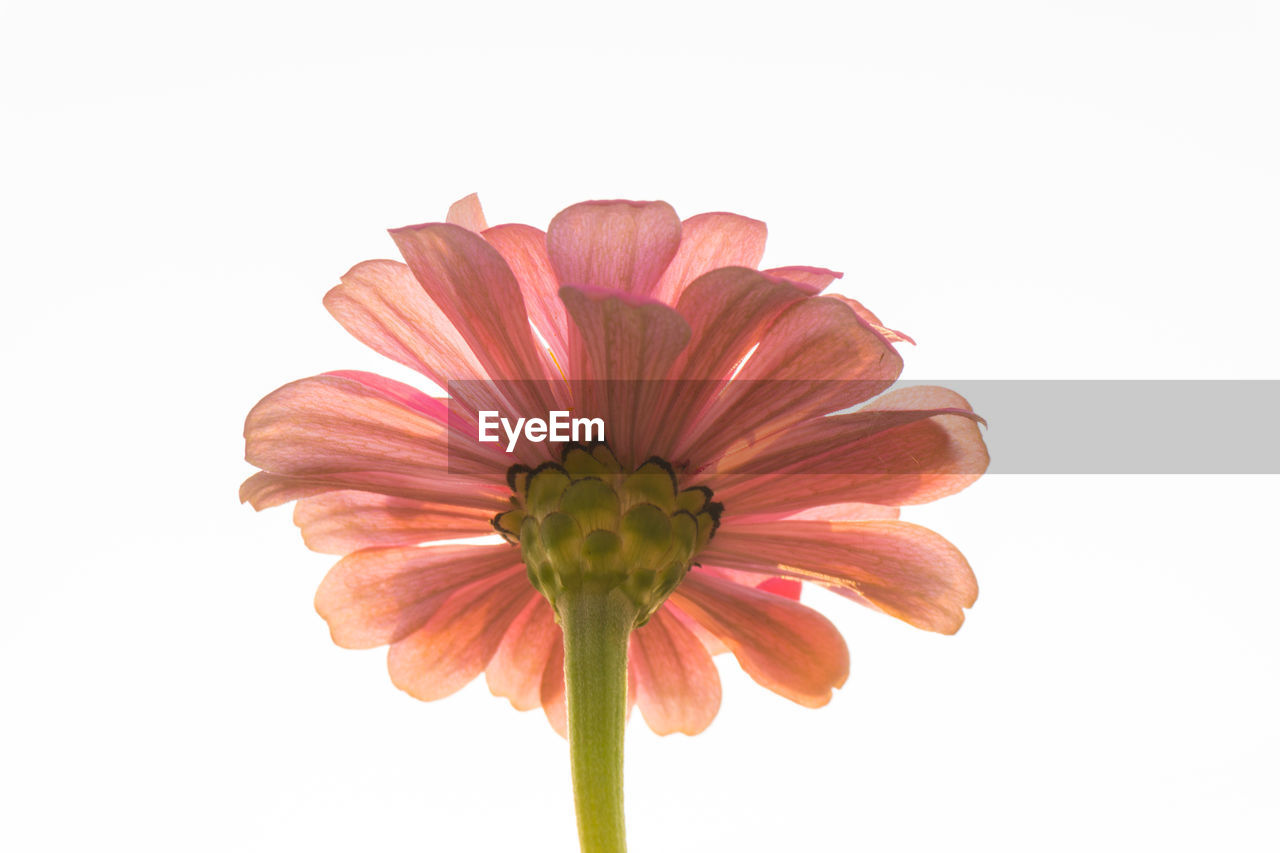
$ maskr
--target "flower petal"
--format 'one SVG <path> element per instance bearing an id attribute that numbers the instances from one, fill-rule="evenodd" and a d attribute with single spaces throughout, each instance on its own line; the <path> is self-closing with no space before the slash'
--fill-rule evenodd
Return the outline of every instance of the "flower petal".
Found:
<path id="1" fill-rule="evenodd" d="M 349 333 L 379 353 L 420 372 L 444 389 L 451 380 L 484 379 L 486 374 L 467 342 L 440 308 L 432 301 L 406 264 L 388 260 L 371 260 L 357 265 L 342 277 L 342 283 L 328 292 L 324 299 L 325 307 Z"/>
<path id="2" fill-rule="evenodd" d="M 769 577 L 757 585 L 757 589 L 797 601 L 799 600 L 802 586 L 800 582 L 789 578 L 777 577 Z"/>
<path id="3" fill-rule="evenodd" d="M 727 378 L 742 359 L 760 339 L 766 328 L 788 306 L 805 298 L 805 293 L 794 285 L 774 279 L 756 271 L 739 267 L 728 267 L 706 273 L 690 284 L 682 293 L 676 307 L 692 328 L 691 344 L 680 359 L 679 378 L 693 380 L 713 380 Z"/>
<path id="4" fill-rule="evenodd" d="M 430 476 L 414 476 L 372 470 L 368 471 L 345 471 L 313 476 L 295 476 L 258 473 L 243 482 L 240 491 L 241 501 L 250 503 L 257 511 L 302 498 L 343 490 L 358 491 L 403 498 L 428 504 L 451 503 L 455 505 L 484 508 L 488 514 L 493 514 L 510 508 L 509 491 L 504 486 L 488 481 L 482 482 L 470 477 L 441 474 Z"/>
<path id="5" fill-rule="evenodd" d="M 545 233 L 536 228 L 521 224 L 505 224 L 489 228 L 482 235 L 501 255 L 512 271 L 519 285 L 530 320 L 551 348 L 561 366 L 567 364 L 568 347 L 567 318 L 558 295 L 559 285 L 547 253 Z"/>
<path id="6" fill-rule="evenodd" d="M 837 279 L 843 278 L 843 273 L 822 268 L 805 266 L 787 266 L 763 270 L 766 274 L 789 281 L 812 295 L 818 294 Z"/>
<path id="7" fill-rule="evenodd" d="M 839 632 L 825 617 L 811 609 L 774 594 L 740 585 L 695 568 L 685 578 L 672 595 L 671 600 L 724 642 L 734 654 L 745 671 L 760 684 L 800 704 L 810 707 L 820 707 L 829 701 L 833 689 L 843 685 L 850 671 L 848 650 Z"/>
<path id="8" fill-rule="evenodd" d="M 500 506 L 504 497 L 501 483 L 509 463 L 500 451 L 467 439 L 450 443 L 446 402 L 426 396 L 408 386 L 370 374 L 346 372 L 302 379 L 272 392 L 251 410 L 245 424 L 246 460 L 265 471 L 339 488 L 361 489 L 420 499 L 481 507 Z"/>
<path id="9" fill-rule="evenodd" d="M 947 389 L 921 385 L 891 392 L 853 413 L 812 419 L 753 446 L 742 445 L 725 456 L 707 482 L 720 500 L 733 507 L 735 515 L 789 514 L 828 503 L 858 502 L 894 506 L 923 503 L 957 492 L 974 482 L 990 461 L 978 427 L 979 420 L 963 397 Z"/>
<path id="10" fill-rule="evenodd" d="M 680 436 L 688 430 L 759 340 L 765 329 L 787 306 L 806 297 L 804 292 L 793 285 L 772 279 L 756 271 L 739 267 L 726 267 L 706 273 L 690 284 L 679 297 L 677 309 L 691 327 L 690 343 L 670 370 L 676 381 L 671 383 L 664 415 L 656 420 L 650 452 L 672 458 Z"/>
<path id="11" fill-rule="evenodd" d="M 544 597 L 535 591 L 526 605 L 510 626 L 485 671 L 488 685 L 493 694 L 506 697 L 517 710 L 528 710 L 541 706 L 543 674 L 562 634 L 555 622 L 551 608 Z"/>
<path id="12" fill-rule="evenodd" d="M 435 540 L 485 535 L 492 532 L 490 521 L 494 513 L 486 509 L 443 504 L 433 504 L 359 491 L 337 491 L 299 500 L 294 511 L 294 523 L 301 529 L 304 541 L 310 549 L 325 553 L 346 554 L 365 548 L 411 545 Z"/>
<path id="13" fill-rule="evenodd" d="M 669 598 L 662 608 L 673 616 L 702 643 L 711 656 L 727 653 L 729 649 L 717 636 L 706 629 L 693 618 L 683 611 Z"/>
<path id="14" fill-rule="evenodd" d="M 504 576 L 520 566 L 520 553 L 505 543 L 491 545 L 445 545 L 426 547 L 407 546 L 369 549 L 356 552 L 338 562 L 325 577 L 316 593 L 315 608 L 329 624 L 334 643 L 346 648 L 370 648 L 398 641 L 420 629 L 452 594 L 466 585 L 500 575 Z"/>
<path id="15" fill-rule="evenodd" d="M 873 504 L 851 502 L 813 507 L 799 512 L 789 514 L 785 517 L 792 520 L 843 521 L 896 520 L 900 517 L 900 508 Z M 750 516 L 756 520 L 767 520 L 758 516 Z"/>
<path id="16" fill-rule="evenodd" d="M 725 267 L 756 268 L 764 254 L 767 232 L 766 223 L 735 214 L 718 212 L 697 215 L 683 221 L 679 247 L 658 283 L 654 296 L 668 304 L 675 304 L 687 286 L 705 273 Z"/>
<path id="17" fill-rule="evenodd" d="M 721 688 L 717 669 L 703 644 L 664 606 L 644 625 L 633 632 L 630 644 L 630 667 L 634 675 L 636 700 L 650 728 L 661 735 L 677 732 L 692 735 L 703 731 L 713 720 L 720 706 Z"/>
<path id="18" fill-rule="evenodd" d="M 339 487 L 320 480 L 308 480 L 273 474 L 260 471 L 247 478 L 239 489 L 239 498 L 242 503 L 248 502 L 256 510 L 261 510 L 279 505 L 305 497 L 309 497 L 331 491 Z"/>
<path id="19" fill-rule="evenodd" d="M 477 193 L 472 193 L 453 203 L 447 213 L 446 222 L 457 225 L 477 233 L 484 231 L 487 226 L 481 205 Z"/>
<path id="20" fill-rule="evenodd" d="M 592 382 L 664 379 L 689 339 L 690 329 L 683 317 L 674 309 L 662 303 L 628 297 L 611 290 L 566 286 L 561 288 L 560 295 L 572 320 L 571 335 L 578 343 L 570 349 L 573 378 Z"/>
<path id="21" fill-rule="evenodd" d="M 545 716 L 553 729 L 563 737 L 567 738 L 567 715 L 566 692 L 564 673 L 564 656 L 563 635 L 559 634 L 548 657 L 546 665 L 543 670 L 540 688 L 540 697 Z"/>
<path id="22" fill-rule="evenodd" d="M 424 626 L 391 646 L 388 656 L 388 667 L 393 682 L 414 697 L 428 702 L 450 695 L 463 687 L 483 671 L 493 656 L 507 630 L 528 600 L 530 585 L 523 568 L 516 568 L 506 573 L 478 581 L 457 591 L 444 602 Z"/>
<path id="23" fill-rule="evenodd" d="M 764 333 L 760 345 L 691 432 L 676 454 L 679 459 L 715 460 L 735 443 L 750 443 L 800 421 L 854 405 L 885 390 L 900 374 L 903 360 L 883 338 L 863 322 L 847 305 L 824 296 L 800 300 L 784 310 Z"/>
<path id="24" fill-rule="evenodd" d="M 560 294 L 572 321 L 570 332 L 570 361 L 575 399 L 588 417 L 603 417 L 610 446 L 624 465 L 638 465 L 655 452 L 651 439 L 662 417 L 664 396 L 670 389 L 666 383 L 652 381 L 664 379 L 690 338 L 689 326 L 676 310 L 661 303 L 638 300 L 615 291 L 564 286 Z"/>
<path id="25" fill-rule="evenodd" d="M 851 307 L 860 318 L 892 343 L 905 342 L 915 344 L 914 339 L 904 333 L 885 327 L 876 315 L 857 300 L 837 294 L 831 294 L 832 298 L 838 299 Z"/>
<path id="26" fill-rule="evenodd" d="M 707 560 L 727 567 L 812 581 L 843 591 L 852 590 L 879 609 L 922 629 L 951 634 L 958 630 L 964 619 L 964 609 L 973 605 L 977 595 L 976 579 L 963 555 L 947 540 L 926 528 L 900 521 L 825 522 L 821 521 L 785 521 L 740 523 L 728 518 L 702 554 Z"/>
<path id="27" fill-rule="evenodd" d="M 681 240 L 681 223 L 674 210 L 664 202 L 592 201 L 574 205 L 557 214 L 547 228 L 548 255 L 561 285 L 607 288 L 641 296 L 656 296 L 659 281 L 678 250 Z"/>
<path id="28" fill-rule="evenodd" d="M 471 348 L 492 380 L 545 380 L 555 375 L 535 342 L 519 285 L 501 255 L 480 236 L 456 225 L 433 223 L 391 230 L 392 235 L 418 281 Z M 540 382 L 505 383 L 514 396 L 508 411 L 521 416 L 548 411 L 550 401 Z"/>

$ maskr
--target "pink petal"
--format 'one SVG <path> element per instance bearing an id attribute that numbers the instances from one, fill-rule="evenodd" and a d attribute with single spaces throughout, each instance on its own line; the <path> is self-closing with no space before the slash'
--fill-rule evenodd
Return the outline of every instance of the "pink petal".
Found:
<path id="1" fill-rule="evenodd" d="M 772 276 L 789 281 L 803 289 L 811 295 L 816 295 L 826 288 L 835 280 L 843 277 L 843 273 L 816 267 L 800 266 L 787 266 L 768 269 L 763 272 Z"/>
<path id="2" fill-rule="evenodd" d="M 730 650 L 720 639 L 705 628 L 694 619 L 683 611 L 669 598 L 662 608 L 675 618 L 698 639 L 712 656 L 726 653 Z"/>
<path id="3" fill-rule="evenodd" d="M 696 460 L 715 460 L 733 445 L 760 439 L 799 421 L 854 405 L 888 388 L 901 372 L 902 359 L 880 335 L 868 327 L 846 304 L 825 297 L 815 297 L 796 302 L 784 310 L 765 332 L 760 345 L 694 428 L 675 456 Z"/>
<path id="4" fill-rule="evenodd" d="M 567 737 L 567 716 L 566 693 L 564 674 L 564 656 L 563 635 L 561 634 L 555 641 L 542 674 L 540 689 L 540 696 L 545 715 L 552 728 L 563 737 Z"/>
<path id="5" fill-rule="evenodd" d="M 416 544 L 436 540 L 484 535 L 492 532 L 490 521 L 494 513 L 484 509 L 423 502 L 358 491 L 338 491 L 300 500 L 294 510 L 294 523 L 300 528 L 308 548 L 325 553 L 345 554 L 365 548 Z"/>
<path id="6" fill-rule="evenodd" d="M 338 487 L 319 480 L 313 481 L 262 472 L 257 472 L 243 482 L 239 491 L 239 498 L 242 503 L 248 502 L 256 510 L 262 510 L 305 497 L 321 494 L 333 490 Z"/>
<path id="7" fill-rule="evenodd" d="M 683 220 L 679 248 L 663 274 L 655 292 L 657 298 L 669 304 L 675 304 L 687 286 L 705 273 L 725 267 L 756 268 L 764 254 L 767 230 L 764 222 L 729 213 L 704 213 Z"/>
<path id="8" fill-rule="evenodd" d="M 594 201 L 574 205 L 559 213 L 550 223 L 547 233 L 548 253 L 559 281 L 563 285 L 612 289 L 642 296 L 654 296 L 663 273 L 676 254 L 681 241 L 681 224 L 673 209 L 664 202 Z"/>
<path id="9" fill-rule="evenodd" d="M 462 423 L 474 423 L 477 410 L 512 410 L 504 385 L 485 382 L 486 372 L 454 325 L 431 300 L 406 265 L 392 261 L 368 261 L 354 267 L 325 298 L 326 308 L 351 334 L 378 352 L 418 371 L 457 397 L 454 412 Z"/>
<path id="10" fill-rule="evenodd" d="M 574 324 L 570 337 L 576 337 L 579 347 L 571 358 L 574 378 L 590 381 L 613 380 L 655 380 L 665 378 L 674 362 L 689 340 L 690 330 L 683 317 L 674 309 L 664 304 L 625 296 L 616 291 L 566 286 L 561 288 L 560 295 Z"/>
<path id="11" fill-rule="evenodd" d="M 630 665 L 635 681 L 635 694 L 639 707 L 651 729 L 661 735 L 677 732 L 692 735 L 703 731 L 713 720 L 720 706 L 721 688 L 717 670 L 704 645 L 674 616 L 662 606 L 647 623 L 633 632 L 630 644 Z"/>
<path id="12" fill-rule="evenodd" d="M 484 508 L 490 515 L 510 508 L 509 491 L 504 484 L 488 481 L 482 482 L 472 477 L 444 475 L 414 476 L 373 470 L 369 471 L 343 471 L 314 476 L 295 476 L 260 473 L 251 477 L 242 484 L 240 491 L 241 501 L 250 503 L 255 509 L 260 510 L 302 498 L 343 490 L 359 491 L 402 498 L 429 504 L 449 503 L 460 506 Z"/>
<path id="13" fill-rule="evenodd" d="M 816 708 L 829 702 L 833 689 L 844 685 L 849 669 L 848 650 L 841 635 L 829 621 L 817 612 L 782 597 L 727 581 L 695 568 L 685 577 L 670 599 L 724 642 L 734 654 L 745 671 L 760 684 L 802 705 Z"/>
<path id="14" fill-rule="evenodd" d="M 787 515 L 786 519 L 795 520 L 845 521 L 892 520 L 900 518 L 900 508 L 880 505 L 852 502 L 814 507 Z M 753 520 L 768 520 L 757 516 L 752 516 Z"/>
<path id="15" fill-rule="evenodd" d="M 903 513 L 895 506 L 882 506 L 877 503 L 827 503 L 827 505 L 810 507 L 798 512 L 755 512 L 749 515 L 743 515 L 736 511 L 732 516 L 743 521 L 780 521 L 784 519 L 795 521 L 805 520 L 812 521 L 894 521 Z"/>
<path id="16" fill-rule="evenodd" d="M 393 683 L 419 700 L 430 701 L 450 695 L 463 687 L 483 671 L 495 653 L 505 633 L 527 602 L 531 586 L 522 567 L 508 573 L 476 582 L 454 593 L 418 631 L 392 644 L 388 656 L 388 667 Z"/>
<path id="17" fill-rule="evenodd" d="M 488 685 L 493 694 L 506 697 L 518 710 L 529 710 L 540 706 L 543 674 L 562 635 L 561 630 L 555 622 L 551 608 L 544 597 L 535 591 L 526 605 L 510 626 L 485 671 Z"/>
<path id="18" fill-rule="evenodd" d="M 781 577 L 770 577 L 758 584 L 757 589 L 797 601 L 799 600 L 802 586 L 799 581 Z"/>
<path id="19" fill-rule="evenodd" d="M 701 555 L 718 565 L 817 582 L 844 591 L 852 591 L 878 608 L 917 627 L 949 634 L 959 629 L 964 619 L 963 610 L 973 604 L 977 595 L 976 579 L 963 555 L 941 536 L 923 527 L 899 521 L 830 522 L 814 521 L 786 521 L 740 524 L 728 518 Z"/>
<path id="20" fill-rule="evenodd" d="M 575 400 L 581 407 L 580 414 L 603 418 L 610 446 L 624 465 L 638 465 L 654 452 L 651 439 L 663 414 L 662 400 L 669 389 L 666 384 L 653 381 L 664 379 L 689 339 L 690 329 L 678 312 L 662 303 L 643 301 L 612 291 L 564 286 L 560 295 L 573 322 L 570 331 L 570 360 Z"/>
<path id="21" fill-rule="evenodd" d="M 680 360 L 679 378 L 697 380 L 727 378 L 742 359 L 760 339 L 765 330 L 785 308 L 805 298 L 804 292 L 790 284 L 773 279 L 753 270 L 738 268 L 722 268 L 707 273 L 691 283 L 679 298 L 677 309 L 687 320 L 692 331 L 691 344 Z"/>
<path id="22" fill-rule="evenodd" d="M 890 392 L 855 413 L 812 419 L 755 446 L 741 448 L 725 456 L 707 483 L 735 515 L 784 515 L 831 503 L 858 502 L 895 506 L 927 502 L 957 492 L 973 482 L 985 470 L 989 460 L 974 414 L 962 396 L 943 388 L 920 386 Z"/>
<path id="23" fill-rule="evenodd" d="M 450 443 L 446 404 L 399 383 L 373 375 L 352 372 L 311 377 L 281 387 L 258 403 L 245 419 L 246 460 L 266 471 L 333 487 L 375 491 L 425 500 L 488 507 L 503 496 L 501 486 L 509 461 L 495 446 L 481 445 L 466 437 Z"/>
<path id="24" fill-rule="evenodd" d="M 741 361 L 759 341 L 766 328 L 789 305 L 805 298 L 804 292 L 792 285 L 771 279 L 756 271 L 730 266 L 708 272 L 689 285 L 680 296 L 677 309 L 691 327 L 691 342 L 671 369 L 671 375 L 680 381 L 671 385 L 671 393 L 665 415 L 658 421 L 652 441 L 651 453 L 667 456 L 673 455 L 679 436 L 686 433 L 714 396 L 723 389 L 722 380 L 727 380 Z"/>
<path id="25" fill-rule="evenodd" d="M 450 595 L 466 585 L 493 577 L 503 576 L 520 567 L 520 553 L 507 543 L 492 545 L 445 545 L 426 547 L 406 546 L 363 550 L 350 555 L 337 563 L 323 580 L 316 594 L 315 608 L 329 624 L 334 643 L 347 648 L 370 648 L 398 641 L 424 626 Z"/>
<path id="26" fill-rule="evenodd" d="M 536 382 L 505 382 L 494 391 L 512 395 L 504 415 L 527 416 L 555 408 L 549 387 L 540 382 L 556 375 L 534 339 L 519 285 L 501 255 L 480 236 L 455 225 L 437 223 L 395 229 L 391 233 L 418 281 L 471 348 L 492 380 L 540 380 Z"/>
<path id="27" fill-rule="evenodd" d="M 487 226 L 481 205 L 477 193 L 472 193 L 453 203 L 449 208 L 446 219 L 448 223 L 457 225 L 477 233 L 484 231 Z"/>
<path id="28" fill-rule="evenodd" d="M 885 327 L 876 315 L 855 299 L 840 295 L 832 294 L 832 298 L 836 298 L 848 305 L 869 325 L 892 343 L 903 342 L 915 344 L 913 339 L 901 332 Z"/>
<path id="29" fill-rule="evenodd" d="M 342 277 L 342 282 L 325 296 L 324 305 L 349 333 L 379 353 L 420 372 L 444 389 L 451 380 L 482 379 L 486 374 L 468 344 L 442 311 L 431 300 L 406 265 L 395 261 L 375 260 L 359 264 Z"/>
<path id="30" fill-rule="evenodd" d="M 550 346 L 561 368 L 567 364 L 568 346 L 567 318 L 559 297 L 559 285 L 547 254 L 546 235 L 540 230 L 524 224 L 504 224 L 490 228 L 481 235 L 499 252 L 514 274 L 520 287 L 530 320 Z"/>

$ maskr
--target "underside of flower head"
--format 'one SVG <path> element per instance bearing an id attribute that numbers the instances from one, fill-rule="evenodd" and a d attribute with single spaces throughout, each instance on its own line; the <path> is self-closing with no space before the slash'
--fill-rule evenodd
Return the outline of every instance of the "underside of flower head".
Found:
<path id="1" fill-rule="evenodd" d="M 545 463 L 532 470 L 518 464 L 508 471 L 514 508 L 493 517 L 494 528 L 510 542 L 518 545 L 532 585 L 547 598 L 554 611 L 565 590 L 592 588 L 600 590 L 618 589 L 626 595 L 637 609 L 635 628 L 645 624 L 687 574 L 694 559 L 714 535 L 724 506 L 711 500 L 711 490 L 704 486 L 681 489 L 672 465 L 657 457 L 651 458 L 630 472 L 624 469 L 607 445 L 602 443 L 591 447 L 567 445 L 561 463 Z"/>
<path id="2" fill-rule="evenodd" d="M 523 710 L 542 706 L 555 727 L 564 731 L 563 647 L 554 604 L 573 585 L 603 584 L 626 591 L 641 612 L 629 644 L 630 697 L 658 733 L 702 731 L 719 710 L 720 684 L 712 655 L 728 651 L 757 682 L 803 705 L 822 706 L 848 675 L 848 651 L 831 622 L 797 601 L 800 582 L 816 584 L 929 631 L 955 632 L 976 596 L 976 584 L 965 558 L 940 535 L 899 520 L 897 508 L 953 494 L 977 479 L 988 461 L 975 417 L 965 399 L 940 387 L 887 391 L 902 369 L 894 344 L 905 340 L 854 300 L 822 292 L 840 274 L 801 265 L 758 271 L 766 236 L 762 222 L 721 212 L 680 220 L 666 203 L 586 202 L 559 213 L 546 231 L 520 224 L 488 226 L 473 196 L 451 208 L 449 220 L 391 232 L 405 260 L 359 263 L 325 298 L 326 307 L 353 336 L 456 395 L 449 403 L 378 375 L 348 371 L 305 378 L 267 395 L 246 420 L 247 460 L 262 470 L 243 484 L 242 498 L 261 508 L 296 500 L 295 518 L 309 547 L 343 556 L 319 588 L 316 604 L 338 644 L 359 649 L 387 645 L 394 683 L 423 700 L 449 695 L 484 671 L 491 689 Z M 612 428 L 605 446 L 522 445 L 512 456 L 466 432 L 480 411 L 545 412 L 571 405 L 601 415 Z M 496 531 L 506 540 L 488 545 L 433 544 Z"/>

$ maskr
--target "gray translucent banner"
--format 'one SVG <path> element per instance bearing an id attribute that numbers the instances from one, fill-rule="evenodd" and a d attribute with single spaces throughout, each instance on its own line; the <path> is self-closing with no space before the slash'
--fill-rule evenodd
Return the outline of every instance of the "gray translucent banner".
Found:
<path id="1" fill-rule="evenodd" d="M 961 394 L 988 424 L 983 433 L 991 455 L 989 474 L 1280 474 L 1280 380 L 1035 380 L 958 381 L 899 383 L 894 388 L 910 385 L 943 385 Z"/>
<path id="2" fill-rule="evenodd" d="M 569 408 L 573 418 L 601 417 L 609 446 L 635 449 L 635 455 L 661 454 L 665 446 L 675 467 L 690 474 L 717 469 L 723 452 L 730 451 L 734 460 L 723 473 L 744 476 L 813 475 L 819 463 L 822 476 L 917 476 L 934 472 L 965 476 L 986 474 L 1213 475 L 1280 474 L 1280 380 L 969 380 L 896 382 L 890 388 L 888 380 L 810 381 L 627 382 L 450 381 L 450 471 L 462 474 L 480 453 L 505 452 L 506 440 L 480 445 L 480 412 L 491 408 L 504 418 L 550 419 L 551 409 Z M 562 447 L 545 435 L 537 445 L 521 437 L 510 455 L 513 465 L 557 457 Z M 711 459 L 681 458 L 680 433 L 701 431 L 727 438 L 706 453 Z M 816 427 L 823 440 L 788 448 L 788 435 L 815 435 L 815 419 L 828 412 L 853 413 Z M 903 390 L 916 386 L 940 386 L 961 395 L 984 425 L 964 410 L 963 404 L 936 392 Z M 979 434 L 986 445 L 991 462 L 971 450 Z M 776 409 L 784 423 L 757 416 Z M 814 409 L 814 400 L 830 401 L 829 408 Z M 496 426 L 487 435 L 505 435 Z"/>

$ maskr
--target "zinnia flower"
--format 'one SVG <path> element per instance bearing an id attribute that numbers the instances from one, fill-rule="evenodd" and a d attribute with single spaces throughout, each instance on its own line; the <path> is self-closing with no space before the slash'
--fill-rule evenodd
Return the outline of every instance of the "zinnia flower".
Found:
<path id="1" fill-rule="evenodd" d="M 449 402 L 378 375 L 347 370 L 302 379 L 269 394 L 247 416 L 246 459 L 263 470 L 246 480 L 240 495 L 258 509 L 297 500 L 294 517 L 309 548 L 343 556 L 321 584 L 315 601 L 337 644 L 351 649 L 388 645 L 392 682 L 420 700 L 447 697 L 484 672 L 491 691 L 523 710 L 541 707 L 555 729 L 566 732 L 564 599 L 587 586 L 626 601 L 619 628 L 605 615 L 583 630 L 620 636 L 625 672 L 628 698 L 658 734 L 701 732 L 717 714 L 722 694 L 713 655 L 728 651 L 756 682 L 804 706 L 822 706 L 849 675 L 846 644 L 828 619 L 798 602 L 801 581 L 817 584 L 921 628 L 952 634 L 977 595 L 974 576 L 960 552 L 935 532 L 898 520 L 898 506 L 935 500 L 967 486 L 986 468 L 986 452 L 968 402 L 944 388 L 914 387 L 885 393 L 902 369 L 894 343 L 903 340 L 854 299 L 821 293 L 840 273 L 804 265 L 757 271 L 766 242 L 763 222 L 721 212 L 680 219 L 667 203 L 585 202 L 565 209 L 542 231 L 520 223 L 488 227 L 474 195 L 453 205 L 446 221 L 391 231 L 405 262 L 374 260 L 356 265 L 324 299 L 329 312 L 356 338 L 452 392 Z M 479 443 L 475 428 L 479 411 L 528 414 L 568 408 L 600 415 L 610 431 L 604 444 L 503 443 Z M 485 545 L 428 543 L 494 533 L 506 539 Z"/>

